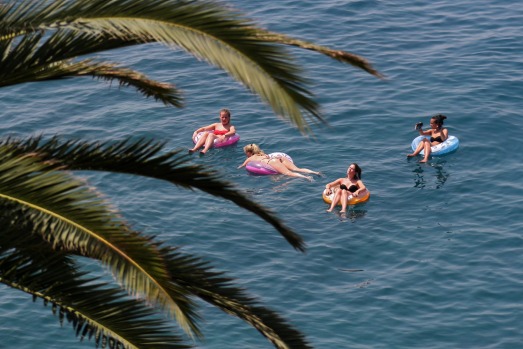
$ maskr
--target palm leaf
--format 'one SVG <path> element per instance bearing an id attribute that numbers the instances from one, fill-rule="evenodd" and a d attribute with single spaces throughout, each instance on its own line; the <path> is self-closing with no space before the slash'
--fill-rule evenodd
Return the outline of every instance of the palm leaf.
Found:
<path id="1" fill-rule="evenodd" d="M 182 48 L 191 54 L 223 69 L 270 105 L 276 114 L 296 125 L 302 132 L 309 129 L 303 118 L 314 122 L 323 120 L 316 104 L 306 86 L 308 82 L 301 76 L 302 72 L 293 62 L 292 56 L 282 47 L 264 39 L 254 24 L 235 11 L 225 9 L 216 3 L 204 1 L 189 1 L 151 0 L 146 2 L 93 0 L 66 1 L 38 6 L 38 12 L 30 7 L 15 6 L 3 16 L 4 26 L 0 31 L 6 37 L 31 30 L 49 30 L 57 27 L 70 29 L 79 32 L 88 32 L 96 42 L 96 34 L 115 38 L 111 41 L 115 48 L 125 45 L 134 45 L 140 42 L 158 42 Z M 99 46 L 107 49 L 107 42 Z M 93 53 L 99 50 L 93 47 Z M 21 4 L 33 3 L 26 1 Z"/>
<path id="2" fill-rule="evenodd" d="M 8 147 L 16 154 L 33 153 L 38 153 L 44 161 L 52 161 L 57 166 L 63 166 L 72 170 L 91 170 L 117 172 L 144 176 L 168 181 L 176 185 L 186 188 L 196 188 L 212 195 L 224 198 L 233 202 L 237 205 L 256 214 L 274 227 L 295 248 L 301 251 L 305 251 L 305 245 L 301 237 L 289 228 L 268 209 L 254 202 L 238 191 L 232 183 L 221 180 L 218 173 L 204 166 L 189 163 L 190 158 L 180 150 L 163 153 L 163 144 L 144 140 L 132 141 L 128 139 L 116 143 L 104 142 L 91 143 L 83 141 L 73 141 L 61 142 L 55 137 L 44 143 L 40 137 L 24 139 L 4 139 L 0 145 Z"/>
<path id="3" fill-rule="evenodd" d="M 340 50 L 333 49 L 307 41 L 289 37 L 289 36 L 282 34 L 268 31 L 258 30 L 256 36 L 262 40 L 292 46 L 317 52 L 341 62 L 349 64 L 361 69 L 383 80 L 384 76 L 380 72 L 373 68 L 372 64 L 364 58 L 356 54 Z"/>
<path id="4" fill-rule="evenodd" d="M 92 280 L 85 280 L 92 286 L 86 287 L 83 281 L 76 281 L 79 277 L 73 266 L 73 260 L 64 255 L 67 251 L 58 252 L 40 237 L 38 225 L 32 226 L 33 220 L 25 220 L 23 212 L 28 208 L 20 208 L 11 202 L 4 203 L 0 200 L 1 209 L 0 222 L 4 228 L 0 238 L 0 282 L 22 290 L 57 306 L 72 319 L 77 333 L 97 330 L 102 333 L 109 332 L 113 338 L 122 341 L 126 339 L 132 341 L 125 330 L 132 328 L 126 321 L 124 326 L 118 326 L 123 320 L 118 317 L 114 318 L 111 310 L 121 309 L 117 314 L 126 314 L 125 320 L 139 321 L 142 312 L 131 311 L 138 306 L 123 302 L 113 303 L 114 299 L 120 297 L 117 291 L 102 291 L 98 288 L 107 289 L 106 285 L 96 286 Z M 181 255 L 175 248 L 163 247 L 159 251 L 172 277 L 171 281 L 191 294 L 250 324 L 278 348 L 310 348 L 302 334 L 291 326 L 276 313 L 257 304 L 256 300 L 245 295 L 243 290 L 232 286 L 233 279 L 225 276 L 220 272 L 213 271 L 209 264 L 193 256 Z M 147 331 L 141 335 L 147 337 Z M 34 233 L 30 230 L 37 228 Z"/>
<path id="5" fill-rule="evenodd" d="M 95 62 L 91 59 L 74 62 L 69 58 L 78 56 L 74 48 L 80 47 L 87 52 L 92 38 L 85 34 L 74 35 L 70 32 L 57 31 L 42 42 L 42 34 L 36 33 L 24 36 L 22 40 L 13 44 L 13 40 L 0 41 L 0 50 L 4 52 L 0 60 L 0 87 L 27 82 L 82 76 L 91 76 L 109 81 L 118 80 L 120 85 L 133 86 L 146 97 L 152 97 L 164 103 L 178 107 L 182 107 L 181 94 L 173 85 L 152 80 L 140 73 L 127 68 L 123 68 L 111 63 L 103 63 Z"/>
<path id="6" fill-rule="evenodd" d="M 140 301 L 129 299 L 127 294 L 95 279 L 86 279 L 84 274 L 76 270 L 74 261 L 65 255 L 54 250 L 45 242 L 17 226 L 8 225 L 12 233 L 6 234 L 5 230 L 0 236 L 0 282 L 27 293 L 43 300 L 45 305 L 52 304 L 53 313 L 58 315 L 61 323 L 66 319 L 71 323 L 76 334 L 81 340 L 85 338 L 94 339 L 97 345 L 107 342 L 111 348 L 121 345 L 127 348 L 143 348 L 147 347 L 180 349 L 190 347 L 182 344 L 181 337 L 172 334 L 174 330 L 166 320 L 157 317 L 152 309 Z M 3 228 L 13 216 L 2 214 L 0 219 Z M 18 246 L 15 251 L 12 246 Z"/>
<path id="7" fill-rule="evenodd" d="M 44 166 L 35 156 L 16 157 L 12 153 L 0 151 L 0 209 L 4 204 L 20 206 L 19 214 L 24 216 L 20 219 L 34 222 L 34 230 L 52 244 L 54 249 L 70 251 L 99 260 L 112 269 L 115 276 L 131 294 L 144 296 L 153 304 L 157 304 L 170 314 L 174 314 L 181 327 L 188 333 L 200 333 L 194 321 L 197 317 L 193 309 L 193 304 L 187 297 L 187 291 L 170 282 L 170 277 L 156 244 L 147 238 L 131 230 L 90 188 L 64 174 L 49 170 L 49 165 Z"/>
<path id="8" fill-rule="evenodd" d="M 173 281 L 190 291 L 194 295 L 229 314 L 237 317 L 248 323 L 255 328 L 277 348 L 285 349 L 289 348 L 302 349 L 307 349 L 311 348 L 303 335 L 289 324 L 275 312 L 260 305 L 257 300 L 246 295 L 244 290 L 232 285 L 232 279 L 219 272 L 214 271 L 207 262 L 195 257 L 183 255 L 173 248 L 164 247 L 161 252 L 167 262 L 168 268 L 173 277 Z"/>

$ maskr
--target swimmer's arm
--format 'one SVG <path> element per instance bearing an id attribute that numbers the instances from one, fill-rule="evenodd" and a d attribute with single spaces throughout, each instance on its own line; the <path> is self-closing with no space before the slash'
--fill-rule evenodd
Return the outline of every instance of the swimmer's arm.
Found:
<path id="1" fill-rule="evenodd" d="M 448 130 L 445 128 L 444 128 L 441 133 L 441 137 L 443 141 L 447 140 L 448 138 Z"/>
<path id="2" fill-rule="evenodd" d="M 352 194 L 357 197 L 361 191 L 367 190 L 366 189 L 366 188 L 362 181 L 360 180 L 357 181 L 358 189 Z"/>
<path id="3" fill-rule="evenodd" d="M 231 125 L 231 126 L 228 132 L 223 136 L 228 137 L 229 137 L 233 136 L 236 132 L 235 127 Z"/>
<path id="4" fill-rule="evenodd" d="M 247 166 L 245 165 L 249 162 L 249 158 L 247 158 L 242 165 L 238 166 L 237 168 L 239 169 L 245 166 Z"/>
<path id="5" fill-rule="evenodd" d="M 327 184 L 326 185 L 325 189 L 330 189 L 332 186 L 339 185 L 343 179 L 344 178 L 340 178 L 336 180 Z"/>
<path id="6" fill-rule="evenodd" d="M 421 129 L 419 131 L 420 136 L 421 135 L 425 135 L 423 136 L 432 135 L 432 129 L 429 129 L 425 131 Z"/>
<path id="7" fill-rule="evenodd" d="M 213 123 L 213 124 L 206 126 L 198 128 L 195 132 L 196 134 L 204 131 L 211 131 L 215 129 L 216 127 L 216 123 Z"/>

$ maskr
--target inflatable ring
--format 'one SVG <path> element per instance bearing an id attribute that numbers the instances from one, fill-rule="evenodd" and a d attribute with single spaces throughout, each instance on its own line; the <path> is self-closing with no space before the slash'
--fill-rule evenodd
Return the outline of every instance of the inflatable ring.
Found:
<path id="1" fill-rule="evenodd" d="M 431 156 L 439 156 L 447 154 L 452 152 L 458 149 L 459 145 L 459 139 L 454 136 L 449 136 L 445 141 L 431 147 Z M 430 136 L 418 136 L 412 141 L 411 146 L 412 150 L 415 151 L 419 143 L 425 138 L 430 140 Z M 421 150 L 420 154 L 424 156 L 424 150 Z"/>
<path id="2" fill-rule="evenodd" d="M 347 203 L 349 205 L 354 205 L 368 201 L 370 197 L 370 191 L 366 189 L 362 192 L 358 193 L 358 197 L 355 197 L 351 195 L 348 196 Z M 331 193 L 327 195 L 326 191 L 330 189 L 325 189 L 323 192 L 322 196 L 325 203 L 330 204 L 331 204 L 333 199 L 334 199 L 335 192 L 331 189 Z M 339 206 L 342 203 L 338 203 Z"/>
<path id="3" fill-rule="evenodd" d="M 266 163 L 258 161 L 250 161 L 246 166 L 246 170 L 251 173 L 257 175 L 272 175 L 279 174 L 279 172 L 273 168 L 273 167 Z M 280 158 L 285 157 L 291 162 L 293 162 L 292 158 L 288 155 L 284 153 L 278 152 L 268 154 L 270 159 L 276 158 Z"/>
<path id="4" fill-rule="evenodd" d="M 212 147 L 217 148 L 229 146 L 235 144 L 240 140 L 240 136 L 236 133 L 235 134 L 231 136 L 226 138 L 226 140 L 221 142 L 217 139 L 215 139 Z M 193 139 L 195 145 L 202 136 L 204 132 L 212 132 L 214 131 L 205 131 L 203 132 L 199 132 Z"/>

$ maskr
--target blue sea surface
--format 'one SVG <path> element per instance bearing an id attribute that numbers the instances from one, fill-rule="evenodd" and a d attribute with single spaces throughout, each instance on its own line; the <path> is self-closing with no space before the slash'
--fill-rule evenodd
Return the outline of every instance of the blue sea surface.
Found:
<path id="1" fill-rule="evenodd" d="M 193 155 L 194 163 L 210 165 L 260 203 L 273 210 L 306 240 L 307 254 L 296 252 L 270 225 L 230 202 L 148 179 L 85 172 L 79 174 L 103 192 L 134 227 L 211 262 L 218 269 L 227 271 L 254 296 L 281 314 L 306 335 L 314 348 L 523 348 L 523 165 L 523 117 L 523 3 L 509 1 L 356 1 L 342 0 L 308 1 L 286 0 L 274 1 L 227 1 L 268 29 L 362 55 L 387 77 L 383 80 L 312 52 L 295 50 L 321 106 L 328 125 L 312 125 L 313 136 L 305 137 L 223 72 L 183 53 L 154 44 L 102 53 L 100 59 L 121 62 L 156 79 L 173 83 L 185 92 L 186 108 L 174 109 L 141 97 L 137 92 L 87 78 L 25 84 L 0 89 L 3 136 L 55 135 L 92 140 L 119 140 L 129 136 L 166 141 L 168 149 L 190 148 L 194 129 L 217 121 L 220 108 L 229 108 L 241 139 L 237 146 L 213 150 L 203 157 Z M 0 286 L 0 348 L 93 348 L 93 342 L 79 342 L 68 325 L 61 326 L 51 310 L 24 293 Z M 271 348 L 270 343 L 242 322 L 202 303 L 204 341 L 195 343 L 196 348 Z M 266 152 L 287 152 L 299 166 L 324 172 L 312 182 L 280 176 L 252 176 L 238 167 L 245 158 L 241 148 L 248 143 L 259 143 Z M 431 114 L 447 114 L 446 128 L 461 141 L 457 152 L 422 163 L 407 158 L 418 120 L 428 125 Z M 325 183 L 344 176 L 348 166 L 355 161 L 363 170 L 363 181 L 372 194 L 369 202 L 350 208 L 346 216 L 328 212 L 321 196 Z"/>

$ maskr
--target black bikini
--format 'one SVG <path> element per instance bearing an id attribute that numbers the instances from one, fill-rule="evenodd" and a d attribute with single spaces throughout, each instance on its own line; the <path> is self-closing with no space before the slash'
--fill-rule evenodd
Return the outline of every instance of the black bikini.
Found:
<path id="1" fill-rule="evenodd" d="M 435 138 L 434 137 L 430 137 L 430 142 L 438 142 L 440 143 L 444 141 L 442 140 L 441 136 L 439 136 Z"/>
<path id="2" fill-rule="evenodd" d="M 353 193 L 359 188 L 355 185 L 351 185 L 351 186 L 347 188 L 346 185 L 342 184 L 340 186 L 341 191 L 342 190 L 346 190 L 352 193 Z"/>

